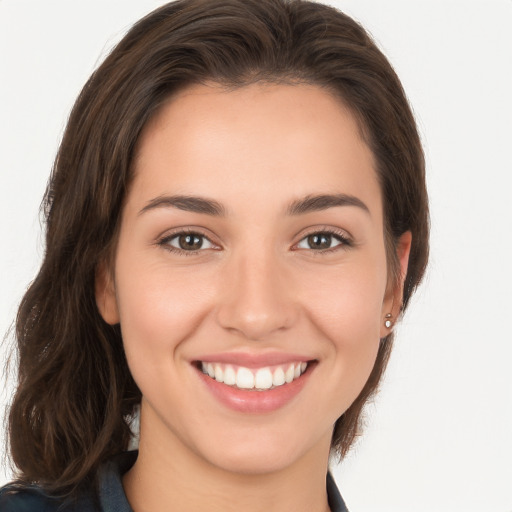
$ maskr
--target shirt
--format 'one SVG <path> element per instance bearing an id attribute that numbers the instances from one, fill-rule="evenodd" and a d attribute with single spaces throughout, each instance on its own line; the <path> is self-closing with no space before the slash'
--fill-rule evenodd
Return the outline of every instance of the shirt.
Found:
<path id="1" fill-rule="evenodd" d="M 97 497 L 92 491 L 79 497 L 76 501 L 63 501 L 47 495 L 38 486 L 30 486 L 14 493 L 9 493 L 14 489 L 8 485 L 0 490 L 0 512 L 133 512 L 129 504 L 122 485 L 122 476 L 133 466 L 138 454 L 137 450 L 123 453 L 109 461 L 100 468 L 98 475 L 99 483 Z M 328 500 L 331 512 L 348 512 L 345 504 L 330 473 L 327 473 L 326 481 Z"/>

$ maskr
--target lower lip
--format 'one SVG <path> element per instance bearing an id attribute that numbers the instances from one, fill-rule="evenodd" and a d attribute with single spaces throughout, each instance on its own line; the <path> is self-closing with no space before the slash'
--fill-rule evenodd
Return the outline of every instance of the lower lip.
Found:
<path id="1" fill-rule="evenodd" d="M 274 411 L 284 406 L 300 393 L 308 380 L 313 368 L 313 363 L 310 363 L 305 373 L 298 378 L 289 383 L 267 390 L 244 390 L 233 387 L 217 381 L 197 369 L 199 376 L 209 390 L 222 404 L 235 411 L 247 413 L 264 413 Z"/>

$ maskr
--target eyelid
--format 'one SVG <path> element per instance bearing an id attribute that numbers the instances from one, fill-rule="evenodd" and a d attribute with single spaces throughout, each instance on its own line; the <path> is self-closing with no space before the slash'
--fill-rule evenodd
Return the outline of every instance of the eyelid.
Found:
<path id="1" fill-rule="evenodd" d="M 355 245 L 353 238 L 347 231 L 342 229 L 323 225 L 325 226 L 313 226 L 301 232 L 301 233 L 296 236 L 301 238 L 292 246 L 292 250 L 302 250 L 309 251 L 315 254 L 335 251 L 344 248 L 349 248 Z M 308 237 L 315 234 L 328 234 L 340 241 L 340 244 L 328 249 L 307 249 L 297 248 L 298 244 Z"/>
<path id="2" fill-rule="evenodd" d="M 212 236 L 205 233 L 205 229 L 194 226 L 185 226 L 183 227 L 179 227 L 168 230 L 156 238 L 155 245 L 159 246 L 173 253 L 188 255 L 195 255 L 201 252 L 212 250 L 218 250 L 221 248 L 220 244 L 212 240 Z M 197 250 L 186 250 L 170 245 L 169 241 L 182 235 L 186 235 L 189 234 L 193 234 L 205 239 L 214 247 L 204 248 L 201 248 Z"/>
<path id="3" fill-rule="evenodd" d="M 155 244 L 162 247 L 171 252 L 187 255 L 191 255 L 210 250 L 218 250 L 223 249 L 221 245 L 213 240 L 213 236 L 206 234 L 204 228 L 193 226 L 183 226 L 174 228 L 163 233 L 156 238 Z M 296 237 L 300 237 L 296 243 L 294 243 L 291 249 L 295 251 L 302 250 L 318 254 L 349 248 L 355 245 L 353 238 L 346 230 L 324 225 L 312 226 L 299 233 Z M 170 245 L 168 241 L 184 234 L 194 234 L 206 239 L 213 247 L 195 250 L 185 250 Z M 316 234 L 327 234 L 332 236 L 337 239 L 340 243 L 332 248 L 322 249 L 305 249 L 297 247 L 299 243 L 309 236 Z"/>
<path id="4" fill-rule="evenodd" d="M 192 252 L 190 253 L 196 252 L 200 250 L 204 250 L 213 248 L 214 244 L 205 236 L 201 234 L 197 233 L 192 233 L 193 236 L 197 238 L 202 239 L 204 244 L 205 242 L 211 246 L 209 247 L 205 247 L 202 245 L 200 249 L 195 250 L 189 249 L 191 250 L 182 249 L 173 244 L 174 241 L 179 239 L 184 235 L 191 235 L 187 233 L 178 233 L 166 238 L 166 244 L 175 249 L 182 250 L 186 252 Z"/>

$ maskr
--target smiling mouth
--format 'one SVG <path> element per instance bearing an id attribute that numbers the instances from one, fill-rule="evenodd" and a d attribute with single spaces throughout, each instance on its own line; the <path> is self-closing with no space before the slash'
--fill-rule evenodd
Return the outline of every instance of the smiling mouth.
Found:
<path id="1" fill-rule="evenodd" d="M 281 387 L 286 384 L 289 384 L 298 379 L 306 372 L 311 362 L 300 361 L 279 365 L 268 366 L 252 369 L 245 367 L 221 363 L 197 361 L 197 368 L 212 379 L 218 382 L 236 389 L 260 391 L 265 391 Z"/>

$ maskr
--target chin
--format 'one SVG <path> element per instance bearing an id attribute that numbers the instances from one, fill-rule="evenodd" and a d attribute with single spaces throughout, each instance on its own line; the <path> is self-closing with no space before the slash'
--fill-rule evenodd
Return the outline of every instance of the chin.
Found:
<path id="1" fill-rule="evenodd" d="M 211 464 L 225 471 L 246 475 L 261 475 L 279 472 L 298 464 L 304 459 L 319 453 L 328 452 L 332 433 L 331 431 L 321 441 L 321 445 L 326 444 L 326 448 L 320 451 L 312 449 L 320 443 L 300 438 L 289 431 L 283 431 L 276 434 L 262 428 L 245 438 L 229 435 L 216 439 L 201 451 L 200 455 Z"/>
<path id="2" fill-rule="evenodd" d="M 291 454 L 285 453 L 281 450 L 264 448 L 260 446 L 255 446 L 251 448 L 247 447 L 243 447 L 239 450 L 229 450 L 221 454 L 212 454 L 210 461 L 212 464 L 227 472 L 245 475 L 261 475 L 279 472 L 293 465 L 298 457 L 297 453 Z"/>

